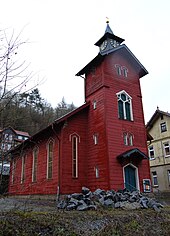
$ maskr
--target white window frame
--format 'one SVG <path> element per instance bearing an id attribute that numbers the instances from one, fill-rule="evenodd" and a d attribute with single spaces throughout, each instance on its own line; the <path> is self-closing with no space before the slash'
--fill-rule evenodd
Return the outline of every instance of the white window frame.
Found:
<path id="1" fill-rule="evenodd" d="M 128 70 L 125 66 L 121 66 L 121 71 L 122 69 L 123 76 L 127 78 L 128 76 Z"/>
<path id="2" fill-rule="evenodd" d="M 21 184 L 24 183 L 25 179 L 25 171 L 26 159 L 26 155 L 24 155 L 26 154 L 22 155 L 22 160 L 21 173 Z"/>
<path id="3" fill-rule="evenodd" d="M 123 137 L 124 145 L 128 146 L 128 134 L 127 133 L 123 133 Z"/>
<path id="4" fill-rule="evenodd" d="M 164 152 L 164 156 L 167 157 L 169 157 L 170 155 L 170 146 L 169 142 L 164 142 L 166 143 L 163 143 Z M 169 153 L 167 155 L 166 149 L 168 148 L 169 149 Z"/>
<path id="5" fill-rule="evenodd" d="M 33 155 L 32 170 L 32 182 L 36 182 L 37 180 L 37 174 L 38 160 L 38 154 L 39 150 L 38 147 L 35 147 L 33 150 Z"/>
<path id="6" fill-rule="evenodd" d="M 94 145 L 97 145 L 98 143 L 98 134 L 96 133 L 93 135 Z"/>
<path id="7" fill-rule="evenodd" d="M 78 137 L 75 135 L 73 135 L 72 138 L 72 177 L 74 178 L 78 178 L 78 147 L 79 137 Z"/>
<path id="8" fill-rule="evenodd" d="M 97 107 L 97 101 L 95 99 L 93 102 L 93 109 L 95 110 Z"/>
<path id="9" fill-rule="evenodd" d="M 160 125 L 161 134 L 162 133 L 167 131 L 167 126 L 166 122 L 162 122 Z"/>
<path id="10" fill-rule="evenodd" d="M 116 64 L 115 65 L 116 70 L 117 74 L 117 75 L 121 76 L 122 75 L 121 66 L 122 65 Z"/>
<path id="11" fill-rule="evenodd" d="M 117 93 L 116 94 L 118 99 L 118 103 L 120 99 L 123 103 L 123 110 L 124 116 L 123 120 L 127 120 L 126 110 L 125 105 L 127 102 L 130 104 L 130 119 L 131 117 L 130 121 L 133 121 L 133 117 L 132 102 L 132 97 L 124 90 L 121 91 Z M 126 100 L 124 102 L 121 98 L 122 93 L 123 94 L 126 96 Z M 118 116 L 119 114 L 119 104 L 118 106 Z"/>
<path id="12" fill-rule="evenodd" d="M 167 170 L 168 178 L 168 182 L 170 186 L 170 170 Z"/>
<path id="13" fill-rule="evenodd" d="M 154 187 L 158 187 L 159 186 L 157 172 L 156 171 L 152 171 L 152 182 Z M 157 183 L 156 185 L 155 183 L 155 179 Z"/>
<path id="14" fill-rule="evenodd" d="M 155 155 L 154 146 L 152 145 L 148 147 L 149 157 L 150 160 L 154 160 L 155 159 Z M 153 155 L 151 155 L 151 152 L 153 152 Z"/>
<path id="15" fill-rule="evenodd" d="M 46 178 L 49 180 L 52 179 L 53 175 L 53 163 L 54 149 L 54 140 L 52 139 L 50 139 L 47 144 L 47 174 Z M 49 167 L 51 164 L 52 172 L 50 177 L 49 175 L 50 171 L 49 173 Z M 50 153 L 49 149 L 49 145 L 51 145 L 52 143 L 52 152 Z M 49 159 L 50 155 L 52 155 L 52 159 L 50 162 Z"/>
<path id="16" fill-rule="evenodd" d="M 133 135 L 130 133 L 129 132 L 128 138 L 129 142 L 129 146 L 133 146 Z"/>
<path id="17" fill-rule="evenodd" d="M 99 169 L 97 165 L 95 168 L 95 172 L 96 178 L 99 178 Z"/>

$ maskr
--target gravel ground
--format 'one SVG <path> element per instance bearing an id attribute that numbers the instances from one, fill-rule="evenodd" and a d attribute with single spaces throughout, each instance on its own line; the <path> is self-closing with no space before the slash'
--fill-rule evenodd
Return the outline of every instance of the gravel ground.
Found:
<path id="1" fill-rule="evenodd" d="M 27 236 L 42 235 L 46 236 L 50 235 L 73 236 L 115 236 L 113 235 L 122 236 L 126 235 L 133 236 L 131 235 L 156 236 L 170 236 L 170 205 L 168 205 L 169 199 L 161 201 L 165 206 L 160 212 L 156 212 L 152 209 L 129 210 L 113 209 L 105 209 L 101 208 L 95 211 L 87 211 L 83 212 L 73 211 L 57 210 L 56 202 L 51 200 L 17 199 L 10 197 L 0 197 L 0 236 L 20 236 L 22 235 Z"/>

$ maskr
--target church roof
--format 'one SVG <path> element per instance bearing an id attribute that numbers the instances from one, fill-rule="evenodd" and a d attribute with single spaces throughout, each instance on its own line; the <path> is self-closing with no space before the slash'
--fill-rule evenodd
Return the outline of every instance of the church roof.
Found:
<path id="1" fill-rule="evenodd" d="M 132 64 L 138 72 L 140 78 L 148 74 L 148 72 L 145 68 L 125 44 L 123 44 L 119 46 L 112 49 L 109 54 L 118 52 L 122 54 L 124 56 L 128 58 L 128 59 Z M 88 74 L 92 68 L 101 64 L 104 59 L 106 55 L 101 55 L 100 53 L 90 62 L 82 69 L 76 74 L 76 76 L 80 76 L 84 74 Z"/>
<path id="2" fill-rule="evenodd" d="M 21 147 L 26 147 L 32 143 L 35 143 L 36 139 L 37 140 L 41 141 L 41 135 L 47 136 L 48 135 L 48 131 L 54 131 L 54 126 L 55 128 L 55 130 L 60 129 L 63 125 L 66 120 L 72 117 L 80 112 L 84 110 L 90 106 L 90 102 L 88 102 L 86 103 L 63 116 L 58 119 L 57 119 L 52 123 L 45 128 L 41 130 L 29 138 L 19 145 L 9 151 L 9 153 L 14 153 L 20 150 Z"/>

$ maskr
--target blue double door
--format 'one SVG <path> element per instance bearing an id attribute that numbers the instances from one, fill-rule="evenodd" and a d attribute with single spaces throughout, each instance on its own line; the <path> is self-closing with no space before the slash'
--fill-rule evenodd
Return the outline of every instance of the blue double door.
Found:
<path id="1" fill-rule="evenodd" d="M 137 179 L 136 179 L 137 177 L 136 168 L 130 165 L 127 165 L 124 169 L 125 181 L 125 185 L 126 189 L 130 191 L 134 191 L 137 190 Z"/>

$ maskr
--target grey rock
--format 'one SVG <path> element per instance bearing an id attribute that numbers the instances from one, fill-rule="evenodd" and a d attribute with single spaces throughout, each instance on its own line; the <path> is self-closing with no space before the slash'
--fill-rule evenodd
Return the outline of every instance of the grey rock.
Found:
<path id="1" fill-rule="evenodd" d="M 72 193 L 74 194 L 70 195 L 70 197 L 78 200 L 82 200 L 83 198 L 83 194 L 81 193 Z"/>
<path id="2" fill-rule="evenodd" d="M 90 191 L 90 189 L 85 187 L 82 187 L 82 194 L 85 195 L 89 193 Z"/>
<path id="3" fill-rule="evenodd" d="M 104 206 L 114 206 L 114 204 L 113 200 L 112 200 L 108 198 L 108 199 L 104 201 Z"/>
<path id="4" fill-rule="evenodd" d="M 121 204 L 122 203 L 118 201 L 118 203 L 117 201 L 114 205 L 114 208 L 120 208 Z"/>
<path id="5" fill-rule="evenodd" d="M 70 211 L 71 210 L 75 210 L 76 209 L 76 205 L 74 204 L 69 204 L 68 206 L 67 204 L 66 210 Z"/>
<path id="6" fill-rule="evenodd" d="M 61 201 L 57 204 L 57 208 L 60 209 L 65 209 L 67 205 L 66 201 L 63 200 Z"/>
<path id="7" fill-rule="evenodd" d="M 120 208 L 128 210 L 131 210 L 140 209 L 141 207 L 140 203 L 135 202 L 131 203 L 127 201 L 123 202 L 121 202 L 120 207 Z"/>
<path id="8" fill-rule="evenodd" d="M 69 202 L 69 204 L 75 204 L 73 205 L 78 206 L 79 202 L 79 200 L 72 198 L 71 198 Z"/>
<path id="9" fill-rule="evenodd" d="M 77 209 L 79 211 L 83 211 L 88 210 L 88 205 L 84 202 L 78 206 Z"/>
<path id="10" fill-rule="evenodd" d="M 96 195 L 100 195 L 98 196 L 102 195 L 100 196 L 105 195 L 106 192 L 104 190 L 99 189 L 95 190 L 96 191 L 92 194 Z"/>
<path id="11" fill-rule="evenodd" d="M 105 203 L 103 195 L 100 199 L 99 197 L 99 202 L 103 205 L 104 205 L 104 201 Z"/>

